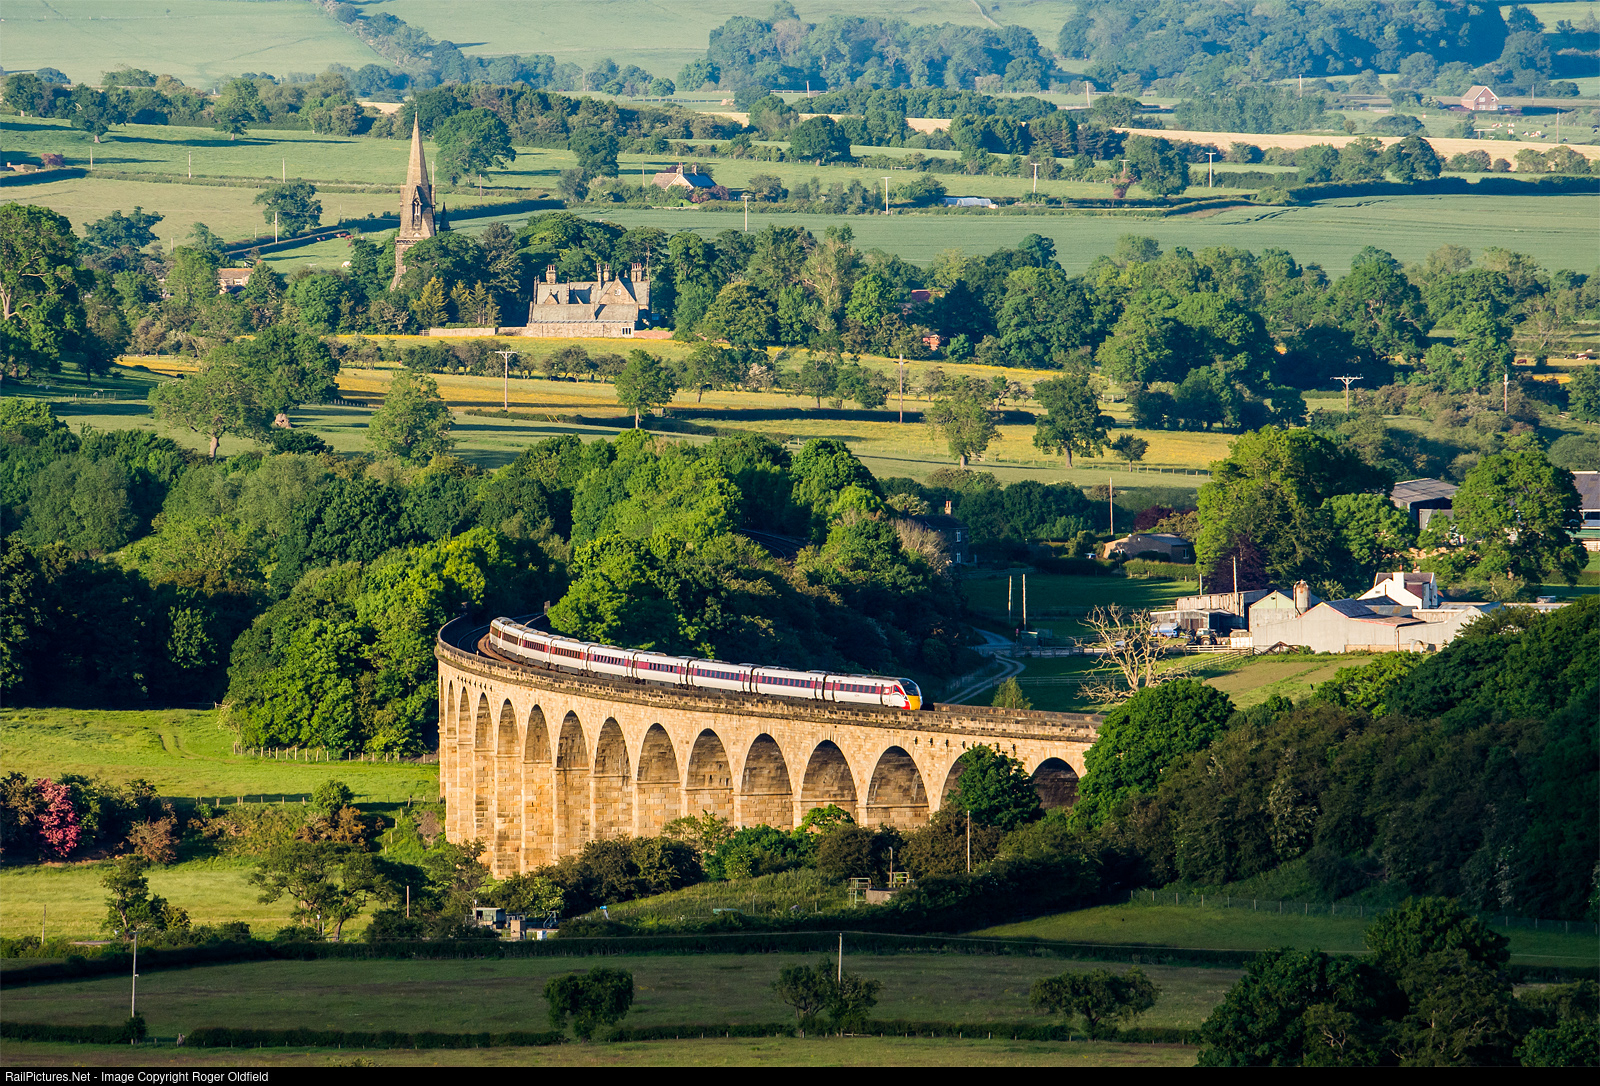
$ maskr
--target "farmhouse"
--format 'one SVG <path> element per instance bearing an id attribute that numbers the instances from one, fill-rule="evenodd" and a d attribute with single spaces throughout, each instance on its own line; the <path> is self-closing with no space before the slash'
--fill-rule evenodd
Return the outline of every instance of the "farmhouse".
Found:
<path id="1" fill-rule="evenodd" d="M 1501 108 L 1497 96 L 1490 87 L 1479 85 L 1474 85 L 1462 96 L 1461 103 L 1464 108 L 1471 111 L 1497 111 Z"/>
<path id="2" fill-rule="evenodd" d="M 233 293 L 243 289 L 248 283 L 253 269 L 249 267 L 226 267 L 218 269 L 218 278 L 221 293 Z"/>
<path id="3" fill-rule="evenodd" d="M 715 182 L 699 163 L 687 168 L 681 162 L 674 170 L 659 172 L 653 176 L 653 184 L 664 189 L 681 188 L 692 192 L 697 189 L 709 189 L 715 186 Z"/>

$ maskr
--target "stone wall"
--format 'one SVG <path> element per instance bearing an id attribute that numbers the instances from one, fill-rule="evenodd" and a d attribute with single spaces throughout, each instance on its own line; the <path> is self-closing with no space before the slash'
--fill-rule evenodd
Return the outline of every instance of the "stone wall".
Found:
<path id="1" fill-rule="evenodd" d="M 441 640 L 436 647 L 440 696 L 440 790 L 447 804 L 446 833 L 451 841 L 484 840 L 486 861 L 499 877 L 530 870 L 580 850 L 593 839 L 652 835 L 673 818 L 710 811 L 742 826 L 765 824 L 792 829 L 811 808 L 835 803 L 864 823 L 914 828 L 936 811 L 958 775 L 957 758 L 980 742 L 1019 759 L 1032 775 L 1046 807 L 1070 805 L 1099 721 L 1095 716 L 948 706 L 913 713 L 694 691 L 584 676 L 515 664 L 460 649 Z"/>

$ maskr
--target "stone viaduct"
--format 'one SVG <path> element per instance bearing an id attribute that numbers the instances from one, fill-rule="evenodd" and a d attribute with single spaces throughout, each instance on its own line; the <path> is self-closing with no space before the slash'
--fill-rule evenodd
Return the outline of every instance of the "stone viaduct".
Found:
<path id="1" fill-rule="evenodd" d="M 498 877 L 531 870 L 577 851 L 593 839 L 654 835 L 671 819 L 710 811 L 740 826 L 763 824 L 789 829 L 814 807 L 835 803 L 864 824 L 910 828 L 924 823 L 956 782 L 956 761 L 967 748 L 983 743 L 1019 759 L 1032 775 L 1045 807 L 1070 806 L 1098 720 L 1095 716 L 954 706 L 907 712 L 682 690 L 543 669 L 493 656 L 485 649 L 459 620 L 444 628 L 436 645 L 440 698 L 440 789 L 447 806 L 446 834 L 450 841 L 484 840 L 485 860 Z"/>

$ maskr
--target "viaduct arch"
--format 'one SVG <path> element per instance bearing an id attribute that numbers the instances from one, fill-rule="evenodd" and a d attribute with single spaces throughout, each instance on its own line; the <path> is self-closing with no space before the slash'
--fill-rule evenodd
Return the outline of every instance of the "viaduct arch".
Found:
<path id="1" fill-rule="evenodd" d="M 1019 759 L 1029 771 L 1046 808 L 1071 805 L 1099 719 L 1089 715 L 952 706 L 909 712 L 689 691 L 542 669 L 492 656 L 480 642 L 464 647 L 450 635 L 460 620 L 444 628 L 436 645 L 440 702 L 440 789 L 447 806 L 446 835 L 453 842 L 481 839 L 487 847 L 484 859 L 498 877 L 529 871 L 576 852 L 593 839 L 653 835 L 671 819 L 711 811 L 739 826 L 763 824 L 792 829 L 811 808 L 835 803 L 864 824 L 912 828 L 926 822 L 960 775 L 956 762 L 969 747 L 985 744 Z"/>

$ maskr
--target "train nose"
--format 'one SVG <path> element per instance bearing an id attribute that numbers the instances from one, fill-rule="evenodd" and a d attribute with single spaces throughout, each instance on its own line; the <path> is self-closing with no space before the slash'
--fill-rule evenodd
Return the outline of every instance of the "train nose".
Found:
<path id="1" fill-rule="evenodd" d="M 916 695 L 907 695 L 907 708 L 910 710 L 920 710 L 922 699 Z"/>

